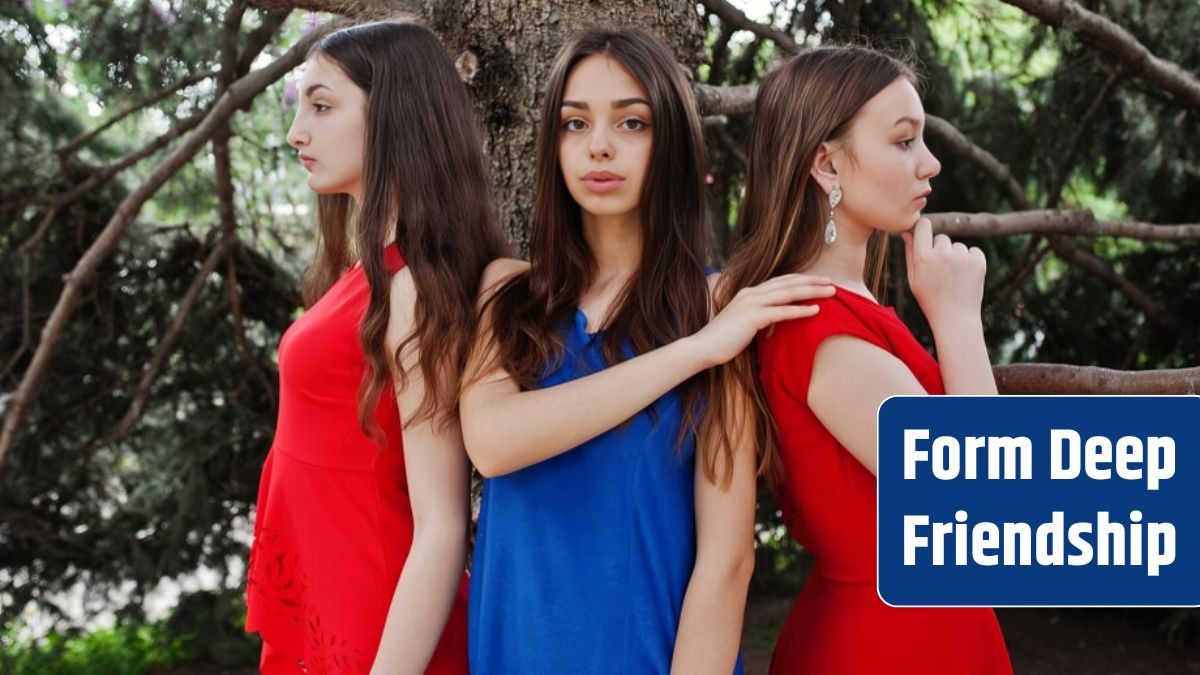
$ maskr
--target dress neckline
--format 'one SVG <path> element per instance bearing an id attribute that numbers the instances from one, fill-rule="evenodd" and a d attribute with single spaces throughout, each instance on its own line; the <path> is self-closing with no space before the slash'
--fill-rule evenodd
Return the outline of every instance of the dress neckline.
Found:
<path id="1" fill-rule="evenodd" d="M 872 297 L 865 296 L 862 294 L 837 284 L 833 284 L 837 292 L 835 296 L 845 297 L 849 296 L 854 298 L 859 302 L 863 304 L 869 305 L 884 313 L 898 318 L 898 315 L 893 306 L 882 304 Z"/>

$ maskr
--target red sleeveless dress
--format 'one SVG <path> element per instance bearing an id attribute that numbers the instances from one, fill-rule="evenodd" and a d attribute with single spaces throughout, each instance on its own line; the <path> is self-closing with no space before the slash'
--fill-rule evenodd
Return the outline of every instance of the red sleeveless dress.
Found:
<path id="1" fill-rule="evenodd" d="M 821 308 L 816 316 L 778 324 L 771 335 L 759 335 L 760 377 L 777 430 L 784 477 L 775 494 L 791 535 L 814 556 L 815 564 L 776 644 L 771 666 L 772 675 L 799 673 L 848 675 L 890 673 L 1009 675 L 1013 671 L 995 614 L 990 608 L 892 608 L 883 603 L 876 591 L 876 479 L 819 421 L 807 404 L 814 354 L 823 340 L 834 335 L 849 335 L 880 347 L 904 362 L 929 394 L 944 394 L 939 368 L 891 308 L 839 287 L 833 297 L 814 302 Z"/>
<path id="2" fill-rule="evenodd" d="M 288 328 L 279 345 L 280 399 L 276 436 L 262 472 L 247 579 L 247 631 L 258 632 L 264 641 L 260 667 L 264 673 L 367 673 L 374 661 L 393 594 L 412 542 L 413 520 L 407 491 L 400 417 L 392 388 L 388 386 L 381 395 L 375 418 L 386 436 L 386 448 L 372 442 L 359 428 L 356 395 L 366 367 L 358 331 L 368 303 L 368 284 L 361 266 L 356 265 L 343 275 L 314 306 Z M 456 604 L 427 673 L 466 674 L 466 574 Z M 394 245 L 385 252 L 389 271 L 396 272 L 405 265 Z"/>

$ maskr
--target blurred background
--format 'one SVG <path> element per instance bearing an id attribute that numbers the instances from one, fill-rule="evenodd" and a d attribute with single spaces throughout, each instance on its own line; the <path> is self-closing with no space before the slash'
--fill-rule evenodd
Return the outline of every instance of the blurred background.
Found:
<path id="1" fill-rule="evenodd" d="M 831 41 L 864 41 L 912 58 L 924 74 L 929 144 L 944 165 L 927 208 L 937 225 L 988 252 L 984 320 L 1000 387 L 1007 393 L 1157 393 L 1197 391 L 1200 379 L 1200 4 L 1194 0 L 671 0 L 424 0 L 0 0 L 0 362 L 0 673 L 180 673 L 253 672 L 258 640 L 242 633 L 244 572 L 259 472 L 273 435 L 277 390 L 276 347 L 283 330 L 302 310 L 298 281 L 313 255 L 315 201 L 284 137 L 297 103 L 297 67 L 315 34 L 345 21 L 405 14 L 418 16 L 441 35 L 476 100 L 504 227 L 518 255 L 525 251 L 539 92 L 555 51 L 571 29 L 593 22 L 642 25 L 661 34 L 693 77 L 710 147 L 712 262 L 722 262 L 739 205 L 754 86 L 772 66 L 796 51 Z M 1018 673 L 1200 673 L 1200 611 L 1184 609 L 1003 609 L 998 612 Z M 743 644 L 749 673 L 765 673 L 774 640 L 811 563 L 789 538 L 765 488 L 759 506 L 759 549 Z M 928 347 L 929 332 L 903 285 L 903 260 L 896 249 L 885 296 Z"/>

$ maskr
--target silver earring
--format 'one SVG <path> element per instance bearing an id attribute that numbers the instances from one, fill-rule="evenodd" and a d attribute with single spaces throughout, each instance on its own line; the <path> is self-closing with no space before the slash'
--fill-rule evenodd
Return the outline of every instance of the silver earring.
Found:
<path id="1" fill-rule="evenodd" d="M 836 241 L 837 235 L 836 225 L 834 219 L 834 210 L 840 202 L 842 197 L 842 192 L 840 186 L 835 185 L 829 195 L 829 218 L 826 225 L 824 233 L 824 241 L 826 245 L 831 245 Z"/>

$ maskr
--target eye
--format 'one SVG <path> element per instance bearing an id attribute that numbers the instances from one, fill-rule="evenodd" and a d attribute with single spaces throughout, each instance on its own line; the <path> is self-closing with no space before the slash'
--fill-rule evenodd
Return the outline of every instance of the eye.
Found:
<path id="1" fill-rule="evenodd" d="M 899 141 L 898 145 L 907 150 L 911 148 L 912 143 L 917 139 L 911 138 Z"/>
<path id="2" fill-rule="evenodd" d="M 586 122 L 578 118 L 571 118 L 564 123 L 563 128 L 569 131 L 578 131 L 586 128 Z"/>
<path id="3" fill-rule="evenodd" d="M 315 112 L 320 113 L 324 112 L 330 108 L 330 106 L 326 104 L 320 103 L 314 103 L 313 106 Z"/>
<path id="4" fill-rule="evenodd" d="M 636 131 L 648 128 L 647 124 L 641 120 L 636 118 L 628 118 L 620 123 L 620 126 L 625 129 Z"/>

